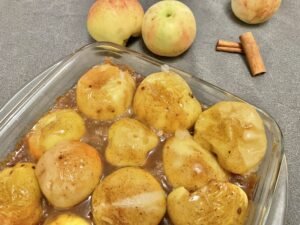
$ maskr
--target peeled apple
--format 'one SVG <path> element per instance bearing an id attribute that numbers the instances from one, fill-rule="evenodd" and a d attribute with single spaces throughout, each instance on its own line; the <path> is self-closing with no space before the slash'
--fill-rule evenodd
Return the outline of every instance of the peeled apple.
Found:
<path id="1" fill-rule="evenodd" d="M 276 12 L 279 8 L 281 3 L 281 0 L 231 0 L 231 4 L 232 10 L 236 17 L 248 24 L 257 24 L 262 23 L 270 19 Z"/>

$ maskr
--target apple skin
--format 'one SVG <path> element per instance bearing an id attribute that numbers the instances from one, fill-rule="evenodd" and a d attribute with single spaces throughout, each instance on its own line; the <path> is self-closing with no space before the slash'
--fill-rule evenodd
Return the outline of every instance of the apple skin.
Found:
<path id="1" fill-rule="evenodd" d="M 109 41 L 121 45 L 125 45 L 130 36 L 139 36 L 141 33 L 141 28 L 144 15 L 144 11 L 139 1 L 137 0 L 97 0 L 91 7 L 88 14 L 87 21 L 87 27 L 88 31 L 93 38 L 97 41 Z"/>
<path id="2" fill-rule="evenodd" d="M 281 0 L 231 0 L 231 6 L 232 10 L 236 17 L 243 21 L 244 22 L 250 24 L 259 24 L 265 22 L 271 18 L 277 11 L 279 8 L 281 4 Z"/>
<path id="3" fill-rule="evenodd" d="M 178 1 L 172 0 L 167 1 L 162 1 L 155 4 L 149 8 L 145 14 L 142 27 L 142 36 L 146 46 L 152 52 L 158 55 L 163 56 L 175 57 L 181 54 L 189 48 L 194 40 L 196 35 L 196 22 L 193 14 L 191 10 L 184 4 Z"/>

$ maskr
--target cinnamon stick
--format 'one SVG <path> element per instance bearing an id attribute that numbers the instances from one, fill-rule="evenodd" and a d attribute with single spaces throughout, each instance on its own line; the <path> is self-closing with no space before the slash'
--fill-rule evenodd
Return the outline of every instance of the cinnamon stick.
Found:
<path id="1" fill-rule="evenodd" d="M 245 33 L 240 36 L 240 40 L 247 59 L 252 76 L 255 76 L 263 74 L 266 72 L 266 69 L 262 58 L 260 52 L 259 47 L 256 42 L 252 33 L 250 32 L 246 32 L 248 33 Z"/>
<path id="2" fill-rule="evenodd" d="M 218 40 L 216 47 L 217 52 L 218 51 L 234 53 L 243 53 L 242 45 L 241 44 L 237 42 L 233 42 L 222 40 Z"/>
<path id="3" fill-rule="evenodd" d="M 242 49 L 242 47 L 241 43 L 236 42 L 232 42 L 223 40 L 218 40 L 217 45 L 217 46 L 221 47 L 225 47 L 238 48 Z"/>
<path id="4" fill-rule="evenodd" d="M 226 52 L 237 53 L 243 53 L 243 49 L 242 48 L 230 47 L 217 46 L 216 49 L 218 51 Z"/>

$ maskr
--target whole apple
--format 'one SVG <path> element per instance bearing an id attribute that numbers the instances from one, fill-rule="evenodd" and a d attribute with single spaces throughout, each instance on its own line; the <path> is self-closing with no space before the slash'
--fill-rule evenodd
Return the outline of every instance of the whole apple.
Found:
<path id="1" fill-rule="evenodd" d="M 116 43 L 116 44 L 125 45 L 130 36 L 139 36 L 141 33 L 141 28 L 144 15 L 144 11 L 139 1 L 137 0 L 97 0 L 91 7 L 88 14 L 87 23 L 87 27 L 88 31 L 93 38 L 97 41 L 108 41 Z"/>
<path id="2" fill-rule="evenodd" d="M 142 26 L 142 36 L 145 44 L 149 50 L 158 55 L 163 56 L 175 57 L 181 54 L 189 48 L 194 40 L 196 35 L 196 22 L 193 14 L 189 7 L 182 3 L 178 1 L 172 0 L 167 1 L 161 1 L 155 4 L 149 8 L 145 14 Z"/>
<path id="3" fill-rule="evenodd" d="M 257 24 L 262 23 L 266 21 L 272 17 L 277 11 L 279 8 L 281 4 L 281 0 L 231 0 L 231 5 L 233 13 L 241 20 L 249 24 Z"/>

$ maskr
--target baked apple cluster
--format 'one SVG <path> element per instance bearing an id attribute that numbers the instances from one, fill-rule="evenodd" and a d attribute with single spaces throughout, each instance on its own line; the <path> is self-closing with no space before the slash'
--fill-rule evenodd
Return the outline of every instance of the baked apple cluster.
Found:
<path id="1" fill-rule="evenodd" d="M 205 109 L 193 94 L 191 89 L 183 78 L 171 71 L 152 73 L 140 82 L 132 71 L 126 67 L 106 62 L 90 69 L 79 80 L 76 86 L 76 106 L 62 109 L 53 109 L 36 122 L 25 138 L 32 162 L 21 162 L 0 172 L 0 220 L 4 225 L 65 224 L 88 225 L 92 221 L 97 225 L 122 225 L 129 224 L 158 225 L 163 220 L 169 224 L 180 225 L 192 224 L 197 225 L 242 225 L 246 220 L 250 199 L 242 188 L 231 182 L 231 176 L 253 174 L 265 155 L 267 143 L 263 122 L 254 107 L 244 102 L 220 102 Z M 88 121 L 92 121 L 99 126 L 108 126 L 107 135 L 102 149 L 84 140 L 89 130 Z M 87 218 L 71 210 L 91 197 L 89 204 L 91 213 Z M 153 164 L 161 164 L 160 177 L 167 178 L 163 181 L 146 166 L 154 159 L 151 154 L 160 155 Z M 56 210 L 54 215 L 42 214 L 45 202 Z"/>

